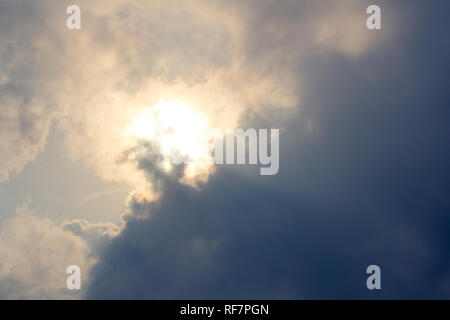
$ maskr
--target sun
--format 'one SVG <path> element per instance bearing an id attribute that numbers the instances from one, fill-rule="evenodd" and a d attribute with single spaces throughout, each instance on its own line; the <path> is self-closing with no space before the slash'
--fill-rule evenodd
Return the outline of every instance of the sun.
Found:
<path id="1" fill-rule="evenodd" d="M 142 109 L 135 115 L 126 130 L 126 135 L 134 140 L 141 141 L 149 141 L 157 145 L 163 157 L 162 168 L 167 172 L 171 170 L 175 164 L 186 163 L 185 174 L 185 179 L 190 179 L 199 178 L 210 170 L 211 164 L 211 139 L 216 135 L 215 131 L 210 126 L 209 119 L 204 115 L 182 101 L 176 100 L 160 100 L 156 105 Z"/>

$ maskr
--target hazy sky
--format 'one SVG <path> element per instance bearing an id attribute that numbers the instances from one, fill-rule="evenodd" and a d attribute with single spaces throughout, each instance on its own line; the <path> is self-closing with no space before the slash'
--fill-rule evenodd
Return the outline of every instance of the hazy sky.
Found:
<path id="1" fill-rule="evenodd" d="M 446 15 L 450 7 L 447 1 L 260 1 L 90 1 L 0 0 L 0 298 L 139 298 L 449 298 L 450 292 L 450 210 L 449 95 L 448 86 L 449 26 Z M 256 165 L 216 166 L 203 162 L 204 136 L 214 129 L 223 130 L 233 128 L 280 128 L 280 170 L 276 176 L 260 176 Z M 168 147 L 172 145 L 186 151 L 196 165 L 184 168 L 167 164 Z M 82 271 L 82 289 L 76 292 L 65 289 L 67 265 L 78 264 Z M 366 290 L 366 268 L 373 263 L 382 268 L 382 291 Z M 381 6 L 382 30 L 371 31 L 366 28 L 366 7 L 372 3 Z M 81 30 L 66 29 L 66 7 L 73 3 L 81 7 Z M 173 126 L 178 139 L 169 139 L 164 126 Z M 157 121 L 155 132 L 149 129 L 152 120 Z"/>

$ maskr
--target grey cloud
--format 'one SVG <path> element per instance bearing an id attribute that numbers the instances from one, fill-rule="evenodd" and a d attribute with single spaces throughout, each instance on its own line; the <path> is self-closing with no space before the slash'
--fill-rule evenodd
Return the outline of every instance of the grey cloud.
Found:
<path id="1" fill-rule="evenodd" d="M 57 108 L 48 93 L 48 82 L 52 82 L 49 77 L 53 70 L 43 58 L 37 43 L 41 36 L 39 29 L 45 29 L 43 22 L 47 12 L 38 3 L 23 1 L 1 1 L 0 6 L 0 120 L 0 151 L 2 158 L 0 165 L 0 182 L 7 180 L 11 174 L 16 174 L 43 149 L 52 119 L 55 115 Z"/>
<path id="2" fill-rule="evenodd" d="M 147 212 L 148 218 L 130 216 L 124 229 L 102 255 L 86 298 L 336 298 L 447 298 L 448 272 L 448 193 L 450 178 L 447 166 L 450 157 L 446 138 L 449 134 L 448 115 L 446 85 L 449 43 L 442 35 L 445 10 L 426 3 L 416 4 L 414 8 L 405 8 L 409 15 L 407 22 L 396 38 L 373 51 L 367 51 L 357 59 L 338 50 L 325 51 L 320 48 L 313 50 L 301 67 L 303 97 L 302 110 L 287 122 L 274 118 L 286 125 L 280 144 L 281 151 L 280 174 L 270 178 L 258 176 L 255 167 L 220 168 L 199 191 L 175 182 L 164 184 L 162 196 L 158 202 L 141 206 L 136 211 Z M 366 266 L 378 263 L 382 269 L 382 292 L 372 292 L 365 287 Z M 241 118 L 241 124 L 272 124 L 270 114 Z M 192 251 L 198 241 L 202 250 Z M 151 172 L 151 167 L 141 166 Z"/>
<path id="3" fill-rule="evenodd" d="M 120 230 L 118 226 L 112 223 L 94 223 L 86 220 L 78 219 L 73 220 L 62 223 L 61 228 L 68 231 L 84 240 L 91 250 L 89 255 L 93 258 L 96 258 L 99 253 L 109 244 L 109 242 Z"/>
<path id="4" fill-rule="evenodd" d="M 100 263 L 95 267 L 87 298 L 327 298 L 416 297 L 445 295 L 448 278 L 448 167 L 448 123 L 446 78 L 448 43 L 442 35 L 445 10 L 426 3 L 415 3 L 409 7 L 384 1 L 386 29 L 381 33 L 367 33 L 358 14 L 367 1 L 330 2 L 282 1 L 233 2 L 226 9 L 219 1 L 210 7 L 199 1 L 180 7 L 174 4 L 152 5 L 83 2 L 83 33 L 69 36 L 59 24 L 61 10 L 50 2 L 1 1 L 0 18 L 0 119 L 1 181 L 24 167 L 42 148 L 53 117 L 65 115 L 59 125 L 65 130 L 72 154 L 89 162 L 103 178 L 113 179 L 118 170 L 117 160 L 123 153 L 112 131 L 124 117 L 124 107 L 139 107 L 155 98 L 152 93 L 193 95 L 216 118 L 238 114 L 242 126 L 283 126 L 281 173 L 269 180 L 258 176 L 253 168 L 222 168 L 198 190 L 177 183 L 183 168 L 179 168 L 170 177 L 157 170 L 154 157 L 144 157 L 133 163 L 162 192 L 159 201 L 150 203 L 136 195 L 131 198 L 120 234 L 109 240 L 112 226 L 72 220 L 62 227 L 31 218 L 13 221 L 12 231 L 4 231 L 1 249 L 9 264 L 2 264 L 1 285 L 3 297 L 52 297 L 59 294 L 60 279 L 38 284 L 34 282 L 35 270 L 52 270 L 55 262 L 46 245 L 21 239 L 22 229 L 32 220 L 39 235 L 45 235 L 48 243 L 63 243 L 56 249 L 65 259 L 67 247 L 75 248 L 82 263 L 92 252 L 85 243 L 99 243 Z M 378 296 L 365 290 L 365 265 L 379 262 L 386 273 L 385 291 Z M 19 257 L 6 245 L 8 241 L 20 244 Z M 301 106 L 299 113 L 279 109 Z M 43 262 L 30 251 L 50 258 Z"/>

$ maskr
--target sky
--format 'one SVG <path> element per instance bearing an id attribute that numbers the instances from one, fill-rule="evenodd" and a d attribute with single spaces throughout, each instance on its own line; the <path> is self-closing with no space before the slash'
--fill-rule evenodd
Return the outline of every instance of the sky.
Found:
<path id="1" fill-rule="evenodd" d="M 119 0 L 100 1 L 0 0 L 0 299 L 450 299 L 450 181 L 449 152 L 450 120 L 448 80 L 450 44 L 447 1 L 399 1 L 369 0 L 149 1 Z M 259 165 L 215 165 L 204 160 L 209 136 L 234 128 L 279 129 L 279 170 L 276 175 L 261 176 Z M 66 267 L 78 264 L 83 279 L 80 291 L 66 289 Z M 74 3 L 81 8 L 81 30 L 68 30 L 66 8 Z M 368 5 L 380 6 L 382 30 L 367 30 Z M 367 290 L 368 265 L 381 267 L 381 290 Z M 191 163 L 179 166 L 168 161 L 174 151 L 190 158 Z"/>

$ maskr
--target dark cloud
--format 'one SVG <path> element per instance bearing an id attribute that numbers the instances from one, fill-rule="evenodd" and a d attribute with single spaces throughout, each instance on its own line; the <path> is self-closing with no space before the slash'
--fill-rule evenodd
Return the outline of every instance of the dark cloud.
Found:
<path id="1" fill-rule="evenodd" d="M 198 190 L 179 183 L 183 168 L 178 168 L 168 175 L 159 169 L 158 153 L 144 145 L 148 153 L 134 160 L 161 196 L 157 202 L 147 203 L 144 197 L 131 197 L 119 236 L 110 238 L 118 230 L 114 225 L 75 220 L 60 226 L 32 217 L 11 220 L 15 228 L 3 228 L 0 250 L 9 259 L 0 266 L 0 297 L 58 297 L 64 273 L 60 270 L 73 256 L 68 248 L 75 246 L 79 260 L 89 269 L 91 255 L 99 251 L 99 262 L 94 270 L 86 298 L 448 298 L 450 293 L 449 248 L 450 171 L 448 90 L 449 48 L 447 14 L 450 5 L 445 1 L 413 1 L 405 2 L 377 1 L 382 7 L 383 31 L 368 32 L 364 26 L 366 1 L 260 1 L 220 3 L 191 2 L 185 6 L 160 4 L 156 5 L 83 2 L 83 31 L 69 36 L 64 27 L 64 6 L 54 6 L 52 1 L 35 2 L 0 0 L 0 182 L 8 180 L 10 174 L 20 172 L 43 148 L 51 122 L 68 108 L 70 121 L 61 126 L 76 138 L 67 141 L 74 153 L 93 161 L 103 177 L 120 176 L 115 155 L 124 151 L 109 139 L 116 125 L 122 121 L 125 100 L 139 109 L 142 100 L 133 100 L 135 92 L 158 92 L 165 86 L 145 87 L 144 83 L 155 78 L 168 85 L 176 82 L 202 104 L 230 105 L 225 115 L 245 113 L 240 122 L 241 127 L 282 127 L 280 172 L 275 176 L 262 177 L 254 166 L 220 167 Z M 365 289 L 366 266 L 377 263 L 382 269 L 382 292 L 372 292 Z M 37 283 L 31 276 L 35 267 L 45 272 L 45 281 Z M 122 90 L 128 94 L 112 103 L 110 98 Z"/>
<path id="2" fill-rule="evenodd" d="M 450 134 L 447 81 L 449 66 L 448 24 L 445 15 L 449 5 L 441 0 L 440 5 L 417 2 L 403 5 L 407 24 L 395 38 L 358 58 L 350 57 L 339 52 L 316 50 L 301 67 L 303 100 L 301 112 L 292 118 L 281 137 L 281 158 L 279 175 L 262 178 L 254 167 L 221 167 L 200 191 L 181 185 L 169 178 L 162 184 L 164 192 L 157 203 L 147 204 L 148 218 L 130 216 L 123 231 L 103 254 L 95 270 L 87 298 L 388 298 L 448 298 L 450 202 L 448 196 L 450 182 L 448 138 Z M 367 291 L 365 269 L 372 263 L 382 267 L 382 292 Z M 242 124 L 268 124 L 269 118 L 243 118 Z"/>

